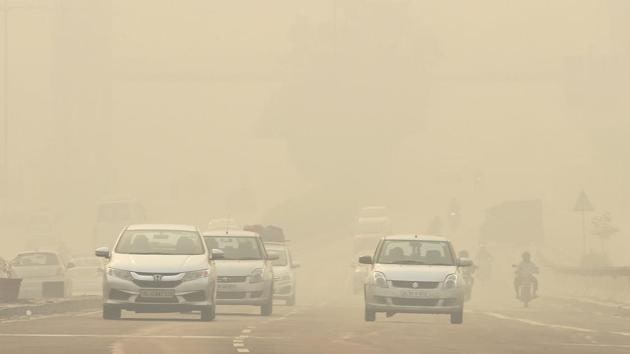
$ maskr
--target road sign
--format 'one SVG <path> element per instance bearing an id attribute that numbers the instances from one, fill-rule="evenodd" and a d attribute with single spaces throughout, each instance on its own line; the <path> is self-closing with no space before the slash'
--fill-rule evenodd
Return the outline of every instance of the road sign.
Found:
<path id="1" fill-rule="evenodd" d="M 587 212 L 594 211 L 594 208 L 592 204 L 584 191 L 582 191 L 579 196 L 573 209 L 573 211 L 578 212 Z"/>

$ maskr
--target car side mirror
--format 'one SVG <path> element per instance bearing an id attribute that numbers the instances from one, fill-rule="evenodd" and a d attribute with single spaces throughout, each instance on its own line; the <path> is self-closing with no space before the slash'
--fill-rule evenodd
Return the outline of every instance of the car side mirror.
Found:
<path id="1" fill-rule="evenodd" d="M 295 268 L 300 268 L 300 264 L 294 263 L 291 265 L 291 268 L 297 269 Z"/>
<path id="2" fill-rule="evenodd" d="M 463 267 L 469 267 L 473 266 L 473 261 L 467 258 L 459 258 L 458 261 L 458 266 Z"/>
<path id="3" fill-rule="evenodd" d="M 75 268 L 75 264 L 71 262 L 69 262 L 68 264 L 67 262 L 66 269 L 70 269 Z"/>
<path id="4" fill-rule="evenodd" d="M 373 260 L 371 256 L 361 256 L 359 259 L 359 263 L 362 264 L 373 264 Z"/>
<path id="5" fill-rule="evenodd" d="M 112 256 L 108 247 L 100 247 L 95 250 L 95 255 L 96 257 L 100 257 L 108 259 Z"/>
<path id="6" fill-rule="evenodd" d="M 269 254 L 267 257 L 267 259 L 272 261 L 277 260 L 279 259 L 279 255 L 275 254 Z"/>
<path id="7" fill-rule="evenodd" d="M 218 249 L 212 249 L 211 254 L 211 256 L 210 260 L 220 260 L 225 258 L 225 254 L 222 250 Z"/>

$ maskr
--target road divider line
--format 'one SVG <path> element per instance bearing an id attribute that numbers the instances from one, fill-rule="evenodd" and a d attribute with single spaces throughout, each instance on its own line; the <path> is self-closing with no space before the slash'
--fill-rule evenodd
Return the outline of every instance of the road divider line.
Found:
<path id="1" fill-rule="evenodd" d="M 504 320 L 508 320 L 528 324 L 534 326 L 549 328 L 558 329 L 568 330 L 585 333 L 596 333 L 600 331 L 597 331 L 592 329 L 570 326 L 555 324 L 550 324 L 542 322 L 520 318 L 507 316 L 502 314 L 491 312 L 480 312 L 483 314 L 496 318 Z"/>

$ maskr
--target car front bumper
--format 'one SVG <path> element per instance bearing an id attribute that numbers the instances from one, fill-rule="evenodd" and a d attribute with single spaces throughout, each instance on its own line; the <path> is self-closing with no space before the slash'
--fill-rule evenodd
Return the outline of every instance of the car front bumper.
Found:
<path id="1" fill-rule="evenodd" d="M 262 305 L 268 303 L 272 296 L 272 281 L 271 279 L 256 283 L 243 282 L 231 283 L 218 283 L 217 294 L 217 304 L 222 305 Z"/>
<path id="2" fill-rule="evenodd" d="M 366 286 L 365 297 L 365 304 L 367 309 L 378 312 L 415 313 L 438 314 L 446 314 L 461 311 L 463 307 L 463 291 L 461 288 L 447 289 L 418 289 L 396 288 L 381 288 L 373 286 Z"/>
<path id="3" fill-rule="evenodd" d="M 124 310 L 139 312 L 152 312 L 157 313 L 180 312 L 191 311 L 206 308 L 215 304 L 214 288 L 215 284 L 212 279 L 206 278 L 183 282 L 174 287 L 155 286 L 151 287 L 139 286 L 133 282 L 108 276 L 104 281 L 103 290 L 103 302 L 108 305 L 117 307 Z M 158 291 L 164 291 L 172 293 L 172 296 L 160 298 L 148 297 L 143 297 L 142 293 L 147 290 Z"/>

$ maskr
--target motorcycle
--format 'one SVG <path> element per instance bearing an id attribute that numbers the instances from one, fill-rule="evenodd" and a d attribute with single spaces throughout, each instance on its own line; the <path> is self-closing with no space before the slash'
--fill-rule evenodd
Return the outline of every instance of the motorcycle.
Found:
<path id="1" fill-rule="evenodd" d="M 532 300 L 535 299 L 534 292 L 534 283 L 533 276 L 522 276 L 517 273 L 517 277 L 521 277 L 518 289 L 518 299 L 522 302 L 524 307 L 527 308 Z M 514 265 L 512 266 L 515 268 L 518 266 Z"/>

